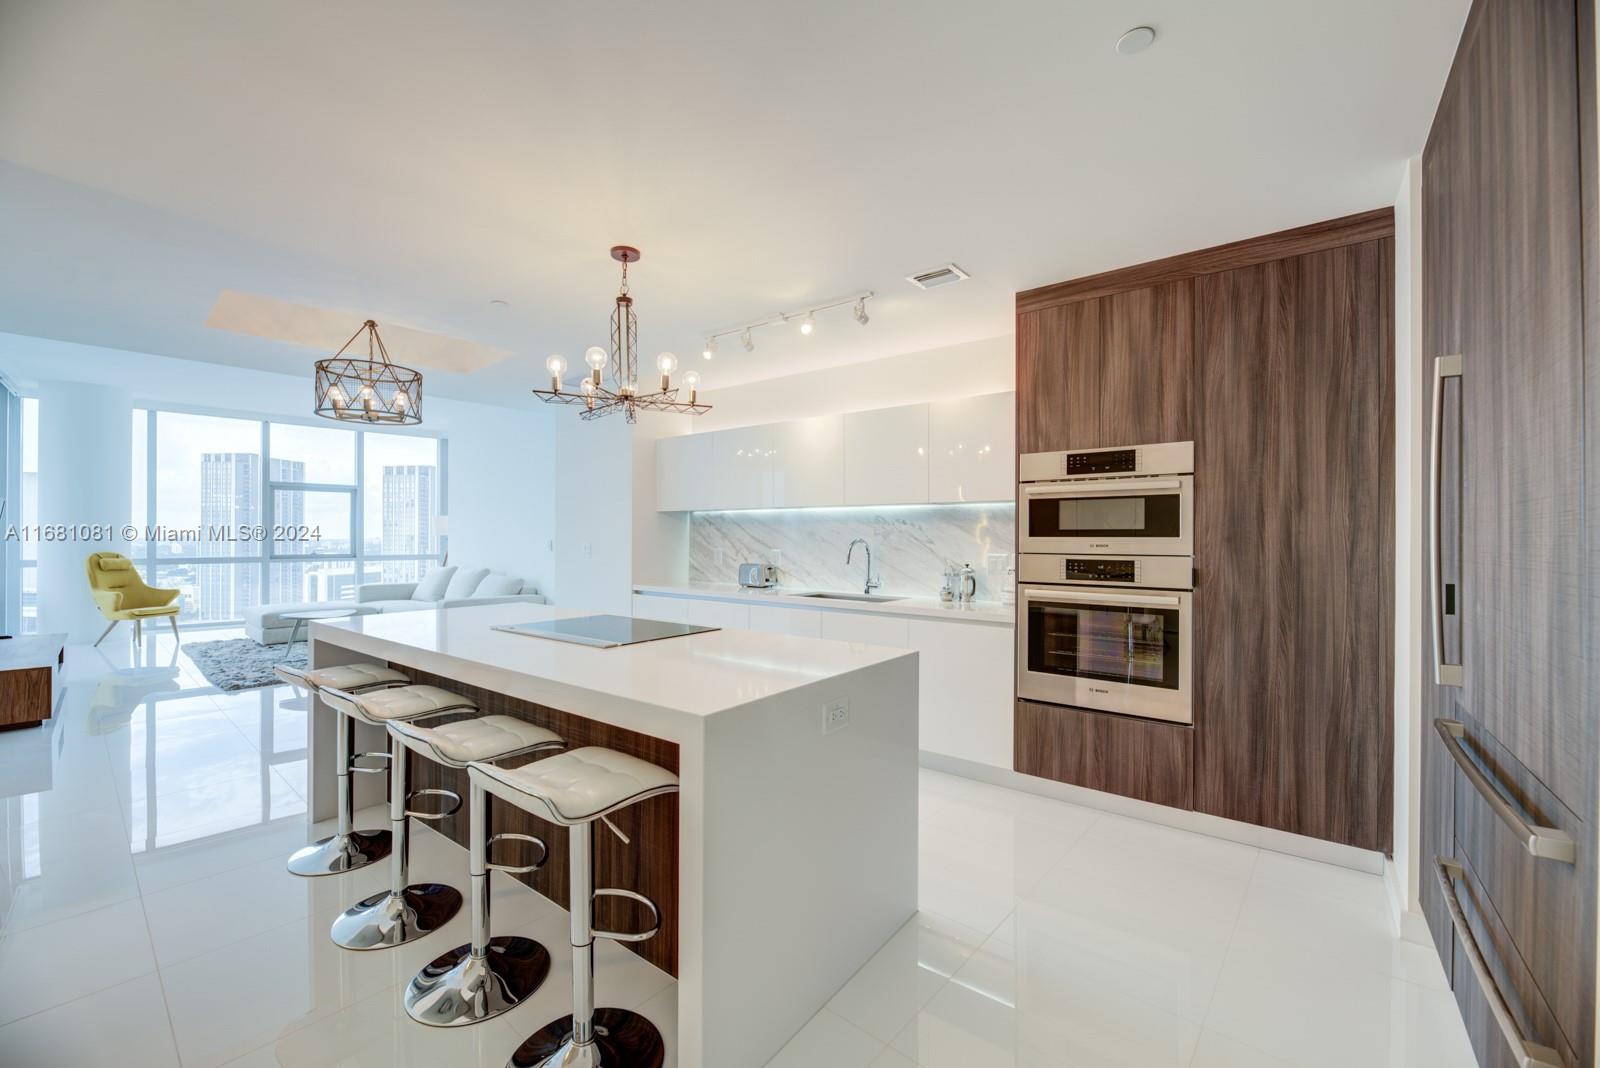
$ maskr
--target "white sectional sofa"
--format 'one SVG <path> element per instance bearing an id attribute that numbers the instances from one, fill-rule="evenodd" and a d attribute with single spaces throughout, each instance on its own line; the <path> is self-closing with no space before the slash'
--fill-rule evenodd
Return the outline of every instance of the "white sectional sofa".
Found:
<path id="1" fill-rule="evenodd" d="M 294 621 L 281 618 L 286 613 L 324 608 L 349 608 L 360 614 L 422 610 L 510 602 L 545 603 L 547 599 L 538 593 L 534 585 L 520 578 L 484 568 L 461 568 L 454 565 L 435 569 L 417 583 L 378 583 L 358 586 L 354 602 L 304 602 L 264 605 L 248 610 L 245 619 L 246 635 L 262 645 L 280 644 L 289 640 Z"/>

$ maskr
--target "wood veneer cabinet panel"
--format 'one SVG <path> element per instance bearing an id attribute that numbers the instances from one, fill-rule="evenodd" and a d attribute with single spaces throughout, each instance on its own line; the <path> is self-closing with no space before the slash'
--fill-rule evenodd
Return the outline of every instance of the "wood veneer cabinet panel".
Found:
<path id="1" fill-rule="evenodd" d="M 1197 612 L 1196 807 L 1209 813 L 1386 852 L 1392 839 L 1392 633 L 1383 620 L 1392 613 L 1392 513 L 1386 500 L 1393 492 L 1392 238 L 1382 239 L 1196 278 L 1196 514 Z"/>
<path id="2" fill-rule="evenodd" d="M 1585 680 L 1590 656 L 1581 626 L 1587 567 L 1584 545 L 1584 376 L 1577 12 L 1571 0 L 1480 0 L 1446 90 L 1451 108 L 1440 117 L 1466 127 L 1457 137 L 1471 149 L 1455 179 L 1465 186 L 1437 222 L 1455 235 L 1457 263 L 1437 264 L 1462 287 L 1451 302 L 1461 330 L 1463 429 L 1463 705 L 1566 804 L 1580 812 L 1593 812 L 1596 714 Z"/>
<path id="3" fill-rule="evenodd" d="M 1096 298 L 1131 290 L 1163 285 L 1200 276 L 1394 235 L 1393 209 L 1387 207 L 1238 241 L 1021 292 L 1017 295 L 1017 311 L 1023 313 L 1067 302 Z"/>
<path id="4" fill-rule="evenodd" d="M 1096 445 L 1121 446 L 1192 440 L 1192 401 L 1193 279 L 1159 286 L 1127 291 L 1096 301 L 1101 315 L 1100 388 L 1100 435 Z"/>
<path id="5" fill-rule="evenodd" d="M 1454 829 L 1459 853 L 1470 863 L 1486 898 L 1493 902 L 1499 922 L 1567 1039 L 1575 1045 L 1594 1032 L 1595 1008 L 1589 985 L 1570 977 L 1592 974 L 1595 939 L 1595 849 L 1581 848 L 1575 865 L 1533 858 L 1515 834 L 1493 812 L 1484 798 L 1463 776 L 1454 788 Z M 1589 844 L 1584 824 L 1470 716 L 1461 716 L 1467 728 L 1461 743 L 1533 824 L 1563 830 L 1576 841 Z"/>
<path id="6" fill-rule="evenodd" d="M 1179 808 L 1192 807 L 1192 727 L 1158 721 L 1020 700 L 1016 704 L 1014 740 L 1016 771 Z"/>
<path id="7" fill-rule="evenodd" d="M 1100 445 L 1101 326 L 1099 301 L 1084 301 L 1017 316 L 1017 453 L 1047 452 Z"/>

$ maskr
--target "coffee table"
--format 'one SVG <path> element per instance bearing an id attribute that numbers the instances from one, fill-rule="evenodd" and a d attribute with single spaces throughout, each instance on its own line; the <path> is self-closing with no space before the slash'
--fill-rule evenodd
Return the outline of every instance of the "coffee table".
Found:
<path id="1" fill-rule="evenodd" d="M 340 619 L 355 616 L 359 612 L 354 608 L 332 608 L 326 609 L 305 610 L 280 614 L 280 618 L 294 621 L 290 639 L 286 644 L 283 658 L 286 659 L 292 651 L 292 646 L 298 639 L 305 624 L 310 621 Z"/>

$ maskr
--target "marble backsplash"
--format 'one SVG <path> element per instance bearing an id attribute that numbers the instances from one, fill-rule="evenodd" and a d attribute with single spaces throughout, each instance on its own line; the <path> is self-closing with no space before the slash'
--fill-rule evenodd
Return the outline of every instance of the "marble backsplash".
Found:
<path id="1" fill-rule="evenodd" d="M 865 575 L 864 556 L 858 548 L 852 563 L 845 563 L 850 541 L 861 536 L 871 545 L 874 571 L 882 581 L 879 593 L 909 596 L 938 596 L 946 563 L 970 564 L 977 575 L 979 600 L 999 600 L 1015 544 L 1015 506 L 1008 503 L 694 513 L 690 518 L 689 579 L 696 582 L 735 582 L 739 563 L 770 563 L 777 567 L 780 584 L 786 588 L 860 591 Z"/>

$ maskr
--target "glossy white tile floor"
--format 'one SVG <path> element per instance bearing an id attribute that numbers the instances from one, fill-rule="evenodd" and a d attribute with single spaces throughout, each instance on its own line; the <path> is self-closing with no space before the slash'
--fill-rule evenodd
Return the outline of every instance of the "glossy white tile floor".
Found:
<path id="1" fill-rule="evenodd" d="M 377 955 L 340 952 L 326 938 L 332 916 L 386 881 L 384 864 L 334 879 L 299 880 L 284 873 L 283 858 L 304 842 L 305 710 L 287 689 L 217 694 L 167 637 L 152 636 L 138 653 L 121 634 L 100 651 L 72 647 L 60 715 L 44 729 L 0 732 L 0 1065 L 84 1066 L 501 1066 L 524 1035 L 566 1010 L 565 913 L 509 879 L 496 883 L 495 930 L 514 929 L 545 941 L 558 965 L 533 1001 L 483 1026 L 445 1033 L 413 1024 L 398 1007 L 399 990 L 423 962 L 465 939 L 465 915 L 421 943 Z M 1378 878 L 925 771 L 921 789 L 921 913 L 875 954 L 771 1063 L 780 1068 L 921 1068 L 1405 1066 L 1469 1066 L 1475 1063 L 1432 951 L 1392 937 Z M 639 1009 L 672 1035 L 676 1008 L 673 980 L 615 945 L 601 944 L 597 981 L 601 1003 Z M 464 885 L 464 853 L 422 827 L 414 851 L 414 877 Z M 237 635 L 196 631 L 187 641 Z"/>

